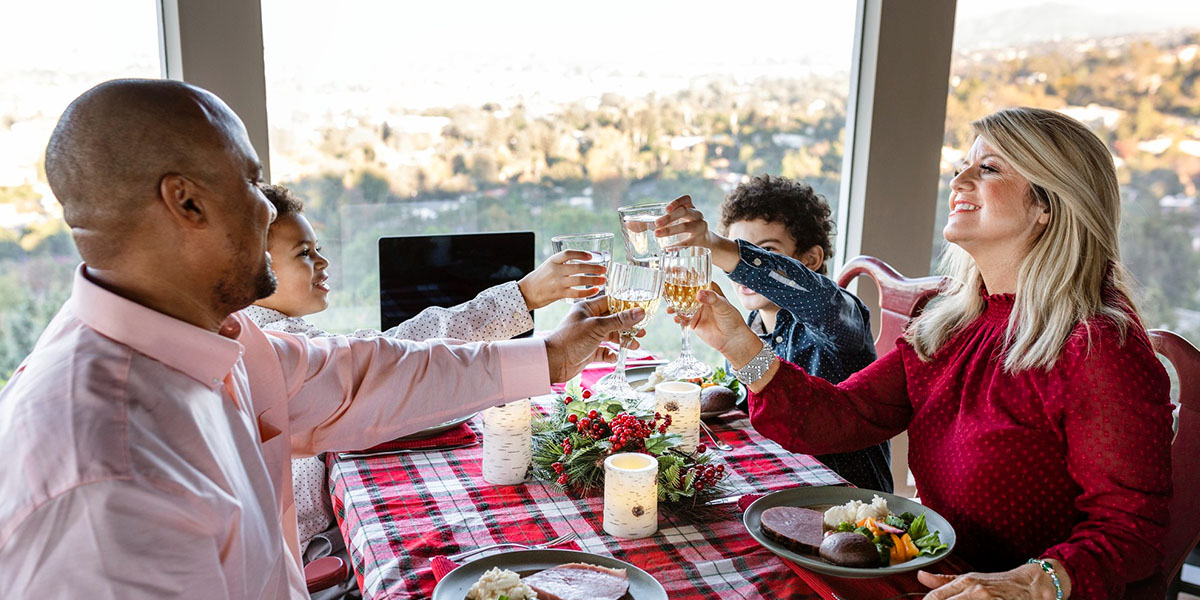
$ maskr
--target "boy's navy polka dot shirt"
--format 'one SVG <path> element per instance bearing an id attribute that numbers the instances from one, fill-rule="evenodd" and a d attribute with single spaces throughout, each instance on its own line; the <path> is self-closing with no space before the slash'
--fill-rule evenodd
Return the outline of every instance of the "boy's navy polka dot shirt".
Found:
<path id="1" fill-rule="evenodd" d="M 773 331 L 765 332 L 758 310 L 751 313 L 748 322 L 780 358 L 804 368 L 806 372 L 833 383 L 839 383 L 875 360 L 874 340 L 870 330 L 869 311 L 862 301 L 827 277 L 814 272 L 794 258 L 765 250 L 743 240 L 738 240 L 740 260 L 729 276 L 732 281 L 755 290 L 780 308 Z M 893 490 L 888 443 L 855 452 L 816 457 L 858 487 L 889 492 Z"/>

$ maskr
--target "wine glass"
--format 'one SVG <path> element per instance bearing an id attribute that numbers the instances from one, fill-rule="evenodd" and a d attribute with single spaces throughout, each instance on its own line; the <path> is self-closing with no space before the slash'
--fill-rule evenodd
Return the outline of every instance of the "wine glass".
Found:
<path id="1" fill-rule="evenodd" d="M 627 259 L 630 263 L 641 266 L 656 267 L 662 248 L 677 243 L 679 235 L 660 237 L 654 236 L 655 220 L 665 215 L 668 203 L 659 202 L 648 204 L 625 206 L 618 208 L 625 245 Z"/>
<path id="2" fill-rule="evenodd" d="M 559 235 L 551 238 L 553 252 L 557 253 L 566 250 L 577 250 L 589 252 L 591 256 L 588 260 L 576 261 L 567 261 L 571 263 L 598 264 L 608 267 L 610 262 L 614 237 L 614 233 L 602 232 L 600 233 L 576 234 Z M 572 303 L 582 300 L 577 298 L 565 298 L 566 302 Z M 605 288 L 602 284 L 597 295 L 603 294 Z M 574 286 L 574 289 L 586 289 L 590 286 Z"/>
<path id="3" fill-rule="evenodd" d="M 664 279 L 663 295 L 668 304 L 679 316 L 691 318 L 699 308 L 698 292 L 708 287 L 711 280 L 711 253 L 708 248 L 698 247 L 683 247 L 663 250 L 661 262 Z M 711 374 L 712 370 L 709 366 L 695 358 L 690 349 L 691 328 L 682 326 L 682 346 L 680 354 L 674 361 L 663 367 L 663 376 L 674 379 L 688 379 L 702 377 Z"/>
<path id="4" fill-rule="evenodd" d="M 637 266 L 624 263 L 613 263 L 608 276 L 608 311 L 613 314 L 639 306 L 644 309 L 645 315 L 643 319 L 629 328 L 620 331 L 620 347 L 617 364 L 613 373 L 593 386 L 593 391 L 624 399 L 640 399 L 640 395 L 628 382 L 625 371 L 626 352 L 629 343 L 639 331 L 643 330 L 657 308 L 661 297 L 663 282 L 663 272 L 657 269 Z"/>

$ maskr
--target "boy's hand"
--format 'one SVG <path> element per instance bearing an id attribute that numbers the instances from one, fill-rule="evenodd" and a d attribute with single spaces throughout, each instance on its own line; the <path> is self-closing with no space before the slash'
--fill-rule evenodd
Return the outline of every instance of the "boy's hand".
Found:
<path id="1" fill-rule="evenodd" d="M 737 243 L 711 230 L 700 211 L 695 208 L 690 196 L 684 195 L 672 201 L 666 208 L 667 214 L 655 221 L 656 228 L 655 235 L 659 237 L 682 235 L 682 239 L 670 247 L 698 246 L 708 248 L 712 251 L 712 263 L 728 273 L 735 268 L 739 259 L 739 253 Z"/>
<path id="2" fill-rule="evenodd" d="M 575 250 L 565 250 L 550 257 L 535 270 L 524 277 L 517 284 L 530 310 L 544 307 L 559 299 L 570 298 L 586 298 L 597 294 L 600 286 L 604 284 L 606 279 L 603 274 L 607 271 L 604 266 L 567 261 L 584 261 L 590 258 L 590 252 Z M 573 289 L 574 286 L 589 286 L 584 289 Z"/>

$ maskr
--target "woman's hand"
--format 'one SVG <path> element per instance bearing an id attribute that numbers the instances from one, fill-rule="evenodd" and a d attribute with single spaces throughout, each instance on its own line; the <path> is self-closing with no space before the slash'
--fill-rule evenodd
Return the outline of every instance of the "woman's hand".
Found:
<path id="1" fill-rule="evenodd" d="M 673 247 L 697 246 L 708 248 L 712 251 L 712 263 L 726 272 L 732 271 L 736 266 L 739 259 L 739 252 L 737 243 L 710 230 L 700 211 L 695 208 L 690 196 L 684 195 L 672 201 L 666 208 L 667 214 L 655 220 L 655 235 L 659 237 L 678 235 L 684 236 Z"/>
<path id="2" fill-rule="evenodd" d="M 544 307 L 559 299 L 570 298 L 588 298 L 599 292 L 599 287 L 607 281 L 603 274 L 607 271 L 604 266 L 571 261 L 584 261 L 590 258 L 590 252 L 576 250 L 565 250 L 551 256 L 535 270 L 524 277 L 517 284 L 530 310 Z M 575 286 L 590 286 L 584 289 L 574 289 Z"/>
<path id="3" fill-rule="evenodd" d="M 762 347 L 762 342 L 747 326 L 740 312 L 725 299 L 723 292 L 716 283 L 710 283 L 710 289 L 700 291 L 697 296 L 701 306 L 690 319 L 677 314 L 672 308 L 668 307 L 668 313 L 675 314 L 674 321 L 684 326 L 691 326 L 698 335 L 700 339 L 726 357 L 735 368 L 743 366 L 753 358 Z"/>
<path id="4" fill-rule="evenodd" d="M 1050 577 L 1038 564 L 1026 564 L 1010 571 L 995 573 L 969 573 L 958 576 L 936 574 L 923 571 L 918 571 L 918 580 L 934 590 L 925 596 L 925 600 L 987 600 L 998 598 L 1009 600 L 1056 600 L 1056 590 Z M 1069 584 L 1064 570 L 1055 562 L 1051 561 L 1063 586 L 1064 598 L 1069 597 Z"/>

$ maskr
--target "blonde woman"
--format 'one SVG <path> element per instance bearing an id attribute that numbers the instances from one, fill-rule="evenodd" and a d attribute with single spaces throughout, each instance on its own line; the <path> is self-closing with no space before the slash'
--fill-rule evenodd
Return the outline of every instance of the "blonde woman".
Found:
<path id="1" fill-rule="evenodd" d="M 1103 143 L 1077 121 L 1047 109 L 1015 108 L 994 113 L 973 124 L 977 137 L 951 187 L 949 219 L 943 234 L 953 244 L 946 260 L 953 282 L 910 327 L 895 349 L 836 387 L 776 358 L 721 296 L 705 291 L 695 325 L 700 337 L 723 354 L 750 384 L 750 416 L 755 429 L 791 450 L 814 454 L 850 451 L 879 443 L 906 429 L 910 437 L 909 461 L 925 504 L 951 520 L 958 534 L 958 554 L 980 572 L 952 578 L 920 573 L 932 600 L 1094 598 L 1120 598 L 1127 584 L 1152 575 L 1159 563 L 1171 486 L 1170 457 L 1171 423 L 1167 376 L 1155 356 L 1133 304 L 1118 250 L 1119 192 L 1112 159 Z"/>

